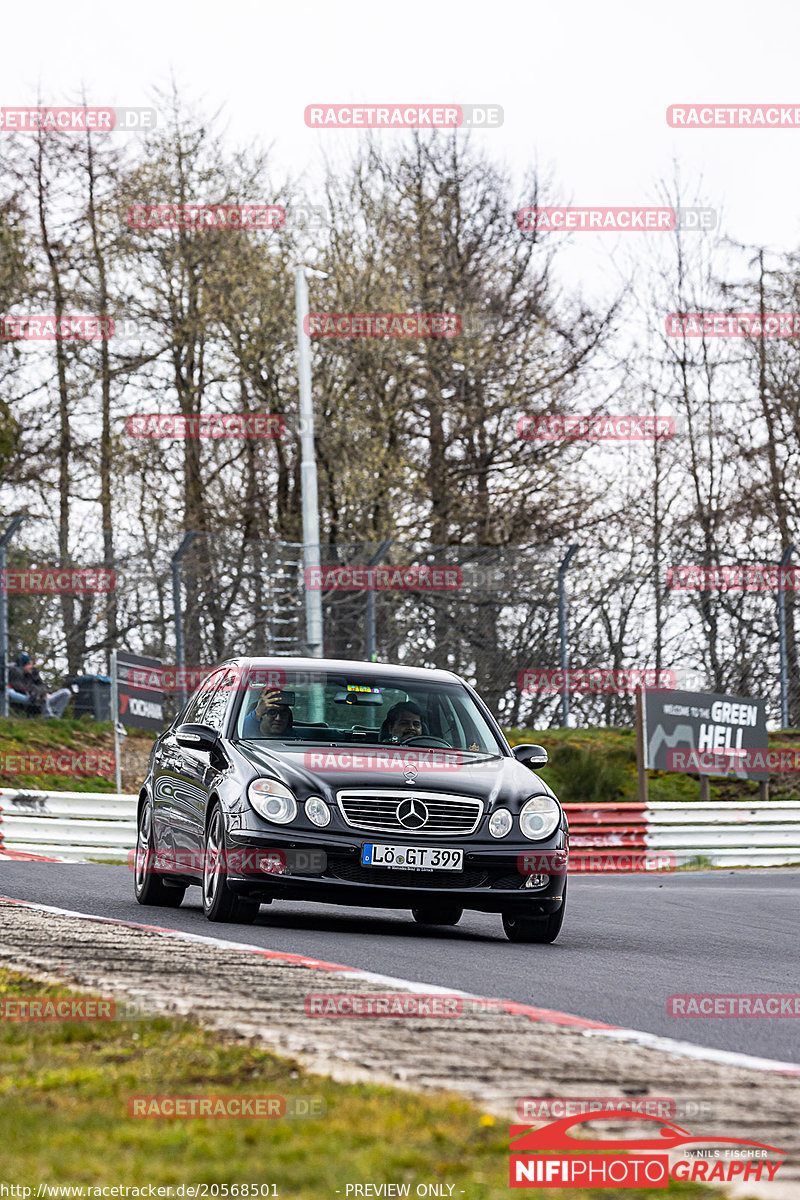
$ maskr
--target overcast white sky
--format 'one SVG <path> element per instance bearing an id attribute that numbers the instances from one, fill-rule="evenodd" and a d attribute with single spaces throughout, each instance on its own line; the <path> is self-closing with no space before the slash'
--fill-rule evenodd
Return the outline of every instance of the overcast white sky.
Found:
<path id="1" fill-rule="evenodd" d="M 738 240 L 791 249 L 800 241 L 800 209 L 797 189 L 800 130 L 670 130 L 664 112 L 670 103 L 800 103 L 800 7 L 791 0 L 774 0 L 762 21 L 751 3 L 654 5 L 618 0 L 570 0 L 560 3 L 461 0 L 444 6 L 427 0 L 278 3 L 273 0 L 173 3 L 140 0 L 127 4 L 39 1 L 34 6 L 4 5 L 0 76 L 0 103 L 5 107 L 34 103 L 38 87 L 45 103 L 70 102 L 82 84 L 95 105 L 145 105 L 152 101 L 152 84 L 168 84 L 172 72 L 185 92 L 213 109 L 222 106 L 232 142 L 260 138 L 273 145 L 276 165 L 291 174 L 319 169 L 323 152 L 334 158 L 364 134 L 310 130 L 304 126 L 304 107 L 311 102 L 443 102 L 502 104 L 504 127 L 474 134 L 519 176 L 533 161 L 553 169 L 566 201 L 581 205 L 628 205 L 654 202 L 656 180 L 671 175 L 674 158 L 689 182 L 702 178 L 708 204 L 725 206 L 724 231 Z M 590 262 L 610 234 L 577 234 Z"/>

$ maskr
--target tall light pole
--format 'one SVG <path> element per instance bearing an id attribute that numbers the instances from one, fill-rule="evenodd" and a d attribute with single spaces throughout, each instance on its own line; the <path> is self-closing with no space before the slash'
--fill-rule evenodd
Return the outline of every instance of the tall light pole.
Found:
<path id="1" fill-rule="evenodd" d="M 375 661 L 376 657 L 376 600 L 374 587 L 367 588 L 366 599 L 365 657 L 367 661 Z M 393 543 L 393 538 L 383 541 L 376 552 L 365 565 L 370 568 L 380 562 Z"/>
<path id="2" fill-rule="evenodd" d="M 560 656 L 560 667 L 563 675 L 564 687 L 562 694 L 562 726 L 567 728 L 570 706 L 568 680 L 567 676 L 568 668 L 567 608 L 565 584 L 565 575 L 575 554 L 579 548 L 577 544 L 571 544 L 558 569 L 558 613 Z"/>
<path id="3" fill-rule="evenodd" d="M 9 716 L 8 691 L 8 615 L 6 581 L 6 551 L 8 544 L 29 514 L 21 513 L 13 517 L 5 531 L 0 538 L 0 655 L 2 659 L 2 666 L 0 680 L 2 691 L 0 695 L 0 716 L 5 717 Z"/>
<path id="4" fill-rule="evenodd" d="M 173 605 L 176 646 L 176 672 L 178 684 L 177 689 L 179 711 L 185 705 L 187 698 L 185 683 L 185 655 L 182 606 L 181 601 L 180 568 L 183 557 L 191 544 L 199 535 L 199 531 L 187 531 L 177 549 L 171 557 Z"/>
<path id="5" fill-rule="evenodd" d="M 314 442 L 314 420 L 311 379 L 310 337 L 306 319 L 309 314 L 307 278 L 328 278 L 325 273 L 297 264 L 295 270 L 296 327 L 297 331 L 301 457 L 301 477 L 305 608 L 306 614 L 306 639 L 310 657 L 320 658 L 324 657 L 321 587 L 308 587 L 309 578 L 315 568 L 318 578 L 320 563 L 320 542 L 317 473 Z"/>
<path id="6" fill-rule="evenodd" d="M 792 543 L 785 548 L 779 563 L 778 593 L 777 597 L 778 619 L 780 674 L 781 712 L 781 728 L 786 729 L 789 724 L 789 700 L 787 650 L 784 573 L 795 547 Z"/>

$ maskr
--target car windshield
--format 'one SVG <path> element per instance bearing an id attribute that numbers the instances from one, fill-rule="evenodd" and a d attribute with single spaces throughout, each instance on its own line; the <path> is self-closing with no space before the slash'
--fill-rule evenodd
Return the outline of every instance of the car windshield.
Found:
<path id="1" fill-rule="evenodd" d="M 361 675 L 356 668 L 348 673 L 280 671 L 281 687 L 263 685 L 263 680 L 246 686 L 237 721 L 238 738 L 290 742 L 299 740 L 327 745 L 378 744 L 407 744 L 445 747 L 469 753 L 504 754 L 504 749 L 467 690 L 457 682 L 419 681 L 384 675 Z"/>

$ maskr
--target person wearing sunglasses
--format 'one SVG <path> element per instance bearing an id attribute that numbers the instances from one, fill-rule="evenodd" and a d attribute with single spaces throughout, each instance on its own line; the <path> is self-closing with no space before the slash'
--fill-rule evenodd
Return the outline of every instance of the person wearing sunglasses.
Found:
<path id="1" fill-rule="evenodd" d="M 280 690 L 265 688 L 262 692 L 255 707 L 245 718 L 242 729 L 242 738 L 268 738 L 283 739 L 293 737 L 293 717 L 291 707 L 280 699 Z"/>

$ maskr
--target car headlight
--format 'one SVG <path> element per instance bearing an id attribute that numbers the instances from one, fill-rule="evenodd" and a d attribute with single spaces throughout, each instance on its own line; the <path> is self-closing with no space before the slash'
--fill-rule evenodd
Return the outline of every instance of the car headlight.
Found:
<path id="1" fill-rule="evenodd" d="M 551 836 L 559 826 L 561 816 L 559 807 L 555 800 L 545 794 L 531 798 L 523 806 L 519 815 L 520 830 L 525 837 L 531 840 L 540 840 Z"/>
<path id="2" fill-rule="evenodd" d="M 276 780 L 262 778 L 252 781 L 248 789 L 248 798 L 252 806 L 259 815 L 272 823 L 287 824 L 294 820 L 297 814 L 297 805 L 294 795 L 285 785 Z"/>
<path id="3" fill-rule="evenodd" d="M 305 812 L 310 821 L 317 826 L 322 827 L 326 826 L 330 823 L 331 815 L 330 808 L 320 797 L 312 796 L 305 801 Z"/>
<path id="4" fill-rule="evenodd" d="M 488 827 L 491 835 L 496 838 L 501 838 L 506 836 L 510 832 L 513 822 L 512 816 L 509 810 L 505 808 L 499 808 L 493 812 L 490 818 Z"/>

